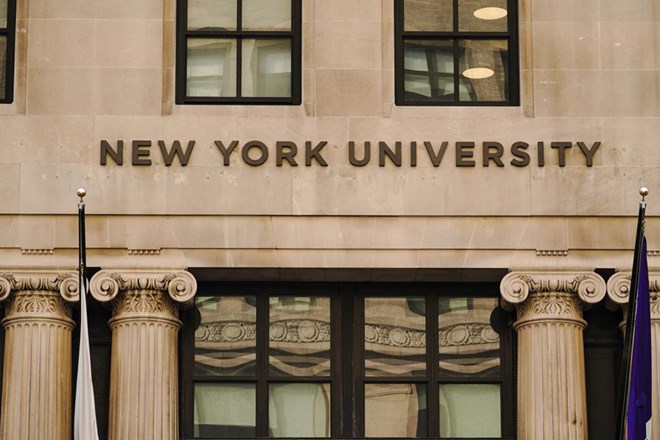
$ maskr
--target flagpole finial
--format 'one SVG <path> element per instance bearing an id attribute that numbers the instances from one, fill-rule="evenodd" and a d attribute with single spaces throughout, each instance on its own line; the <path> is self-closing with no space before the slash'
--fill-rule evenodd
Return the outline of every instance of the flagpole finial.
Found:
<path id="1" fill-rule="evenodd" d="M 77 194 L 81 199 L 85 197 L 86 193 L 86 192 L 85 188 L 81 188 L 83 187 L 77 189 Z"/>
<path id="2" fill-rule="evenodd" d="M 641 187 L 639 191 L 639 192 L 643 200 L 649 193 L 649 191 L 647 187 Z"/>

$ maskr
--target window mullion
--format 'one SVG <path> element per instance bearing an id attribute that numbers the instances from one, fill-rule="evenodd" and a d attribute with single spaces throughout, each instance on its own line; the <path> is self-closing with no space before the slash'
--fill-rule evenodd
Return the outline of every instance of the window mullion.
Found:
<path id="1" fill-rule="evenodd" d="M 257 337 L 256 346 L 257 368 L 256 417 L 256 431 L 257 437 L 268 437 L 268 405 L 269 401 L 268 390 L 269 350 L 269 299 L 267 295 L 257 295 Z"/>
<path id="2" fill-rule="evenodd" d="M 427 357 L 427 365 L 428 389 L 427 394 L 428 400 L 427 404 L 428 412 L 428 432 L 430 437 L 435 438 L 439 437 L 439 393 L 438 389 L 439 373 L 439 341 L 438 336 L 439 332 L 438 311 L 438 301 L 437 296 L 433 294 L 429 294 L 426 299 L 426 303 Z"/>
<path id="3" fill-rule="evenodd" d="M 239 36 L 235 39 L 237 40 L 236 47 L 237 54 L 236 57 L 236 97 L 242 97 L 242 45 L 243 39 Z M 242 0 L 237 0 L 237 32 L 241 34 L 243 30 L 242 25 Z"/>

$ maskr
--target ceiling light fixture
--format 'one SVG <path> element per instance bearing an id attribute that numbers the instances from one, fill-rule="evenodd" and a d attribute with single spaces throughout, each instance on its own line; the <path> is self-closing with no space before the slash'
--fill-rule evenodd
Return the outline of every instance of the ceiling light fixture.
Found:
<path id="1" fill-rule="evenodd" d="M 470 79 L 484 79 L 493 76 L 495 72 L 489 68 L 477 67 L 479 68 L 474 68 L 466 69 L 463 73 L 464 76 Z"/>
<path id="2" fill-rule="evenodd" d="M 473 14 L 475 17 L 484 20 L 495 20 L 500 19 L 506 17 L 508 13 L 505 9 L 498 7 L 485 7 L 476 10 Z"/>

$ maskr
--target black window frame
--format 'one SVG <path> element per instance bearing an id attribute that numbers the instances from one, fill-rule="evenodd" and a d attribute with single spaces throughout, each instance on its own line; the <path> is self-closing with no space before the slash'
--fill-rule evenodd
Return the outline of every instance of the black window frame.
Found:
<path id="1" fill-rule="evenodd" d="M 364 383 L 421 383 L 427 385 L 427 417 L 428 437 L 439 438 L 439 383 L 496 383 L 501 385 L 500 402 L 502 435 L 497 440 L 515 440 L 515 333 L 512 327 L 514 315 L 499 308 L 497 312 L 504 329 L 500 335 L 500 378 L 477 378 L 439 377 L 439 353 L 429 348 L 438 345 L 438 298 L 484 297 L 499 298 L 499 283 L 351 283 L 329 282 L 324 283 L 306 282 L 212 282 L 199 284 L 197 296 L 232 296 L 257 295 L 257 378 L 235 377 L 197 377 L 193 376 L 194 356 L 195 310 L 189 310 L 182 313 L 180 384 L 181 401 L 180 410 L 182 439 L 201 439 L 193 435 L 194 382 L 253 382 L 257 383 L 256 412 L 256 438 L 268 438 L 268 384 L 275 382 L 293 383 L 298 382 L 331 382 L 331 438 L 365 438 L 364 401 Z M 268 377 L 268 324 L 268 296 L 316 296 L 331 297 L 331 373 L 329 377 L 300 378 L 283 376 Z M 402 378 L 382 377 L 365 377 L 364 350 L 364 298 L 369 297 L 422 296 L 426 298 L 427 363 L 427 375 Z M 457 440 L 445 436 L 445 440 Z"/>
<path id="2" fill-rule="evenodd" d="M 488 32 L 458 31 L 459 0 L 453 0 L 453 31 L 439 32 L 413 31 L 404 31 L 404 0 L 394 0 L 394 8 L 395 90 L 395 105 L 400 106 L 437 106 L 441 107 L 456 106 L 520 106 L 520 76 L 519 53 L 518 20 L 518 6 L 516 0 L 507 0 L 507 32 Z M 444 41 L 453 41 L 454 73 L 454 101 L 413 100 L 405 98 L 404 41 L 408 39 Z M 460 81 L 459 63 L 460 53 L 459 42 L 465 40 L 480 40 L 508 40 L 508 77 L 505 81 L 507 99 L 503 101 L 460 101 L 458 97 Z"/>
<path id="3" fill-rule="evenodd" d="M 7 41 L 6 56 L 6 62 L 4 66 L 0 66 L 0 69 L 4 69 L 5 75 L 5 84 L 4 97 L 0 99 L 0 104 L 8 104 L 13 102 L 14 94 L 14 68 L 15 50 L 16 6 L 16 0 L 8 0 L 7 9 L 7 28 L 0 28 L 0 37 L 6 37 Z"/>
<path id="4" fill-rule="evenodd" d="M 213 29 L 187 30 L 188 0 L 177 0 L 176 37 L 175 100 L 176 104 L 260 105 L 301 105 L 302 45 L 302 0 L 291 0 L 291 29 L 287 31 L 242 31 L 242 0 L 235 0 L 237 5 L 237 29 L 233 31 L 229 30 Z M 187 83 L 187 38 L 219 38 L 237 40 L 236 75 L 236 97 L 190 97 L 186 95 Z M 259 39 L 276 38 L 289 39 L 291 43 L 291 97 L 241 97 L 242 57 L 242 47 L 241 40 L 250 38 Z"/>

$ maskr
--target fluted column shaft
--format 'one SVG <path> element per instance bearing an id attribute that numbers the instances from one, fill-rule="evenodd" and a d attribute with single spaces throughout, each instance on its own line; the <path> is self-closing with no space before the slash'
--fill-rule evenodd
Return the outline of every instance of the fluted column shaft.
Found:
<path id="1" fill-rule="evenodd" d="M 660 339 L 660 272 L 650 272 L 649 277 L 650 303 L 651 319 L 652 369 L 652 431 L 655 437 L 660 435 L 660 362 L 658 358 Z M 607 288 L 609 300 L 623 308 L 623 320 L 620 327 L 623 331 L 625 328 L 627 313 L 627 307 L 631 285 L 631 272 L 618 272 L 608 280 Z"/>
<path id="2" fill-rule="evenodd" d="M 501 291 L 505 302 L 516 307 L 517 317 L 514 327 L 518 333 L 518 439 L 523 440 L 588 439 L 583 334 L 586 323 L 582 316 L 583 303 L 596 303 L 605 296 L 605 283 L 598 275 L 591 273 L 528 273 L 512 272 L 502 280 Z"/>
<path id="3" fill-rule="evenodd" d="M 7 440 L 32 440 L 67 439 L 71 437 L 72 403 L 71 399 L 72 331 L 74 324 L 69 303 L 77 299 L 77 280 L 75 274 L 39 273 L 4 274 L 0 276 L 0 300 L 4 301 L 6 311 L 2 323 L 5 329 L 2 405 L 0 415 L 0 438 Z"/>
<path id="4" fill-rule="evenodd" d="M 101 271 L 92 278 L 92 294 L 101 301 L 112 302 L 113 316 L 109 322 L 112 331 L 111 374 L 108 436 L 110 440 L 174 440 L 179 437 L 178 420 L 178 356 L 177 335 L 182 323 L 178 320 L 179 303 L 190 303 L 196 291 L 195 279 L 188 272 L 140 272 L 124 271 L 120 273 Z"/>

